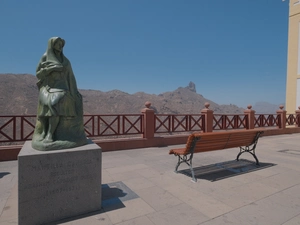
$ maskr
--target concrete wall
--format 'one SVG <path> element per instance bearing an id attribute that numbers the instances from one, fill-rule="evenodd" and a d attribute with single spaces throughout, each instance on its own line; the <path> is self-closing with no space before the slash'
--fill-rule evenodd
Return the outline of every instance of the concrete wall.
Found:
<path id="1" fill-rule="evenodd" d="M 297 92 L 300 93 L 300 47 L 300 4 L 299 0 L 290 0 L 289 17 L 288 43 L 288 50 L 287 69 L 286 92 L 286 109 L 289 114 L 293 113 L 298 108 L 300 100 L 300 96 L 297 96 Z"/>

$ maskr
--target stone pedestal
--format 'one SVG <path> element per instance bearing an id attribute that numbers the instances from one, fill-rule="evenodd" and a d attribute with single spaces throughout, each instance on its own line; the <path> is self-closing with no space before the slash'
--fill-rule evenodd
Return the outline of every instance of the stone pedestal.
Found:
<path id="1" fill-rule="evenodd" d="M 42 224 L 56 221 L 62 219 L 87 213 L 101 209 L 101 163 L 102 155 L 101 148 L 89 140 L 89 144 L 79 147 L 70 149 L 50 151 L 37 151 L 31 147 L 31 140 L 25 143 L 18 156 L 18 196 L 18 214 L 19 224 L 24 225 L 29 225 Z"/>

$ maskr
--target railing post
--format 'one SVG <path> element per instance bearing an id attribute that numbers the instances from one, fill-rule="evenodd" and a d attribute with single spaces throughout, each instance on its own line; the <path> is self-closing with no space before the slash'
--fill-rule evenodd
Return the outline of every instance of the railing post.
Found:
<path id="1" fill-rule="evenodd" d="M 209 103 L 205 103 L 205 108 L 201 110 L 201 114 L 204 115 L 204 128 L 203 132 L 212 132 L 213 130 L 213 110 L 209 109 L 210 104 Z"/>
<path id="2" fill-rule="evenodd" d="M 147 101 L 145 104 L 146 108 L 142 109 L 141 113 L 142 113 L 144 118 L 143 121 L 143 132 L 142 137 L 145 138 L 153 138 L 154 136 L 155 127 L 154 114 L 154 110 L 152 109 L 150 109 L 151 103 Z"/>
<path id="3" fill-rule="evenodd" d="M 298 110 L 295 111 L 296 121 L 295 127 L 296 125 L 296 127 L 300 127 L 300 107 L 299 105 Z"/>
<path id="4" fill-rule="evenodd" d="M 255 125 L 254 120 L 255 122 L 255 111 L 251 109 L 252 107 L 252 105 L 248 105 L 247 107 L 248 109 L 244 111 L 244 114 L 248 116 L 248 123 L 246 127 L 246 129 L 254 129 Z"/>
<path id="5" fill-rule="evenodd" d="M 276 126 L 281 129 L 285 129 L 286 127 L 286 113 L 287 111 L 283 109 L 285 107 L 282 105 L 279 106 L 280 109 L 276 111 L 277 115 L 281 116 L 280 117 L 279 126 Z"/>

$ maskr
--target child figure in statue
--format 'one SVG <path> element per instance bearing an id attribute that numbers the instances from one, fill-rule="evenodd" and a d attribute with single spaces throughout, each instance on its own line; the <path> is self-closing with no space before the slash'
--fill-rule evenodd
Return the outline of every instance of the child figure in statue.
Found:
<path id="1" fill-rule="evenodd" d="M 87 140 L 85 135 L 83 123 L 83 115 L 82 96 L 78 91 L 76 82 L 70 62 L 63 54 L 63 49 L 65 42 L 62 38 L 58 37 L 49 38 L 48 47 L 45 53 L 42 57 L 37 67 L 36 74 L 38 80 L 37 85 L 39 89 L 39 97 L 37 115 L 37 121 L 32 142 L 32 147 L 38 150 L 53 150 L 69 148 L 80 146 L 86 144 Z"/>

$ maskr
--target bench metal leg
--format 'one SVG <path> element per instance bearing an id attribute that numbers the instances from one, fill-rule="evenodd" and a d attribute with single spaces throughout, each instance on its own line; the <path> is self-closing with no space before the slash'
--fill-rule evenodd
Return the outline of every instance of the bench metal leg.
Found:
<path id="1" fill-rule="evenodd" d="M 197 182 L 197 178 L 196 180 L 194 172 L 192 165 L 192 158 L 190 161 L 190 166 L 189 164 L 192 176 L 192 180 L 193 182 Z"/>
<path id="2" fill-rule="evenodd" d="M 260 166 L 259 165 L 259 161 L 255 153 L 255 149 L 259 138 L 260 136 L 263 132 L 258 132 L 255 137 L 252 144 L 250 146 L 240 147 L 240 151 L 238 155 L 237 156 L 236 160 L 239 161 L 239 158 L 242 153 L 247 152 L 251 154 L 254 158 L 256 161 L 256 165 Z"/>
<path id="3" fill-rule="evenodd" d="M 173 172 L 178 173 L 178 168 L 182 162 L 184 162 L 182 158 L 178 155 L 177 154 L 178 158 L 178 162 L 175 168 L 175 171 Z M 175 156 L 176 156 L 176 155 L 175 154 Z"/>
<path id="4" fill-rule="evenodd" d="M 191 148 L 189 153 L 185 155 L 181 155 L 173 154 L 178 157 L 178 162 L 175 168 L 175 173 L 178 173 L 178 168 L 180 165 L 180 164 L 184 162 L 185 163 L 188 165 L 191 171 L 192 181 L 195 182 L 198 180 L 195 177 L 194 171 L 192 165 L 192 161 L 194 150 L 194 149 L 196 142 L 201 138 L 197 137 L 192 141 Z"/>
<path id="5" fill-rule="evenodd" d="M 184 162 L 185 163 L 188 165 L 191 171 L 192 179 L 193 182 L 195 182 L 198 180 L 195 177 L 194 171 L 192 165 L 192 155 L 186 156 L 188 155 L 182 155 L 184 156 L 178 155 L 174 155 L 178 157 L 178 161 L 174 172 L 177 173 L 178 173 L 178 168 L 180 165 L 180 164 Z"/>
<path id="6" fill-rule="evenodd" d="M 244 152 L 248 152 L 249 153 L 253 156 L 256 161 L 256 165 L 259 165 L 259 161 L 256 155 L 255 154 L 255 149 L 249 149 L 248 145 L 247 147 L 243 148 L 244 147 L 240 147 L 240 151 L 238 155 L 237 156 L 236 160 L 239 161 L 239 159 L 240 155 L 244 153 Z"/>

